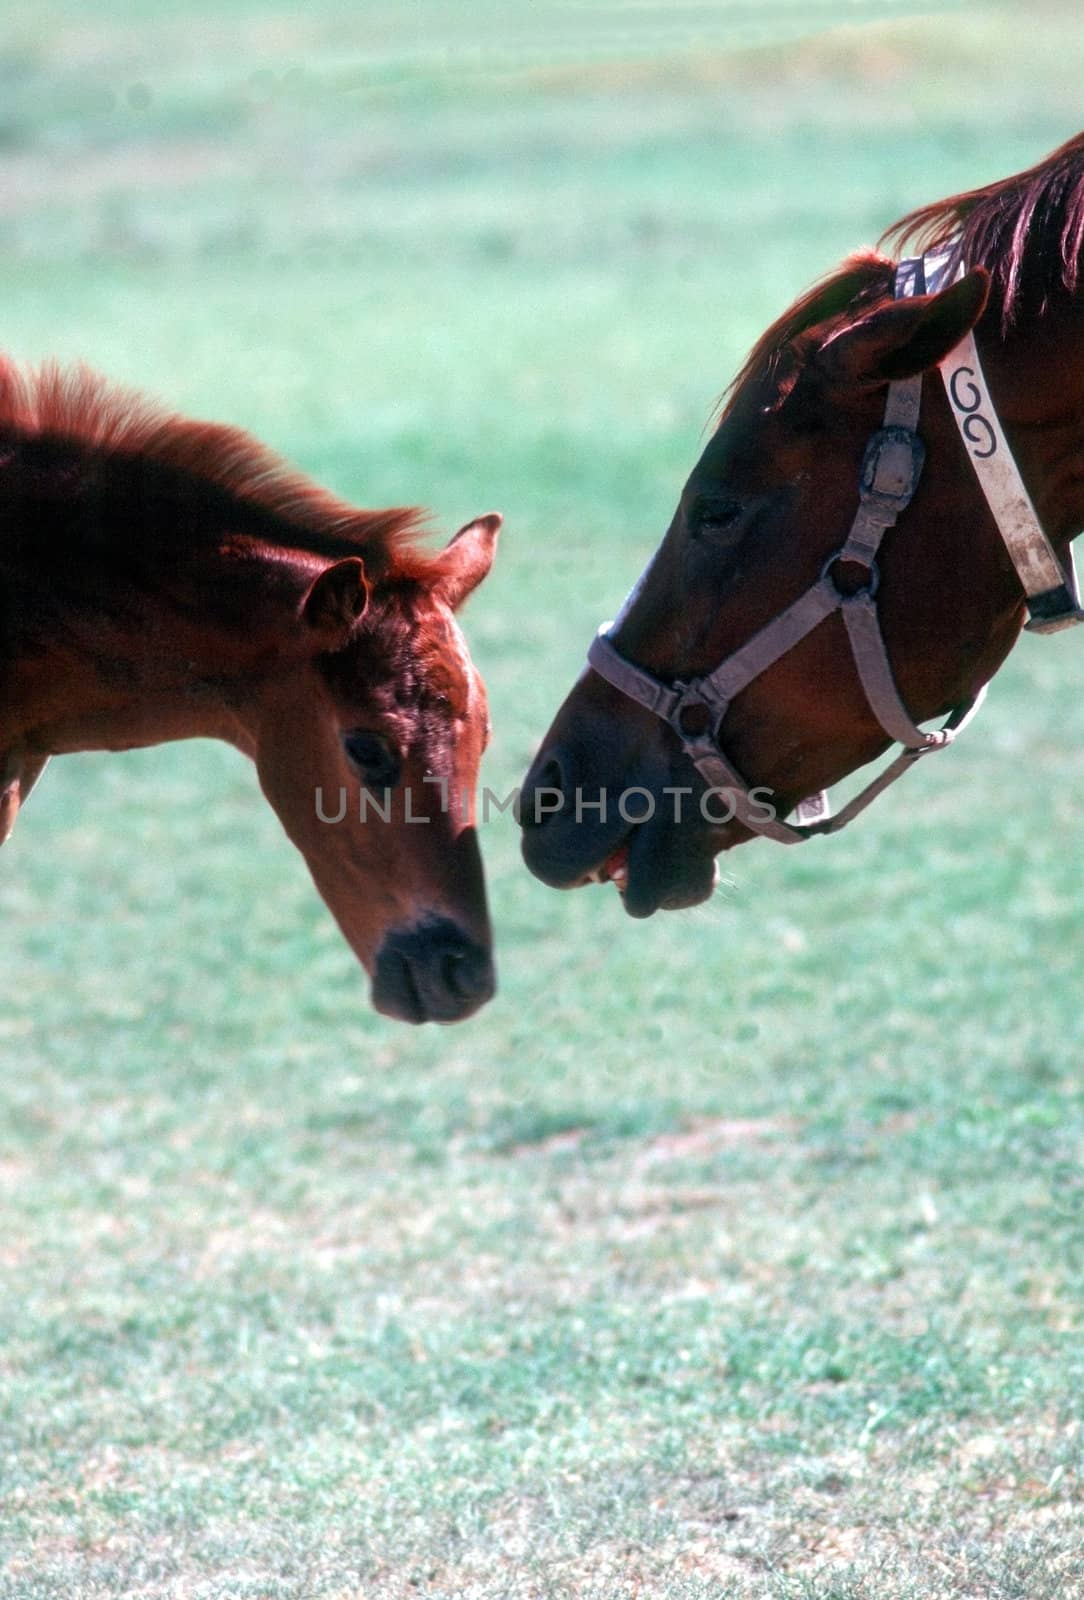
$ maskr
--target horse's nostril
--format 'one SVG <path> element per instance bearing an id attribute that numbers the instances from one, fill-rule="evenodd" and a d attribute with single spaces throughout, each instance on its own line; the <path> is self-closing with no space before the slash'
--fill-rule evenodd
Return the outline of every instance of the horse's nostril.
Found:
<path id="1" fill-rule="evenodd" d="M 559 759 L 555 756 L 551 756 L 544 765 L 534 787 L 551 790 L 564 796 L 564 772 Z"/>
<path id="2" fill-rule="evenodd" d="M 558 757 L 552 754 L 544 763 L 530 782 L 521 798 L 519 810 L 519 820 L 522 827 L 539 827 L 566 808 L 565 773 Z"/>

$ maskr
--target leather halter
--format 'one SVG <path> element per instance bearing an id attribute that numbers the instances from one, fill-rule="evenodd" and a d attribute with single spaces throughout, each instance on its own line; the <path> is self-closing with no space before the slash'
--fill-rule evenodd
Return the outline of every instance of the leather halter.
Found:
<path id="1" fill-rule="evenodd" d="M 876 557 L 884 535 L 910 503 L 920 478 L 925 451 L 917 430 L 922 390 L 922 374 L 889 385 L 883 425 L 868 441 L 860 473 L 858 510 L 844 544 L 827 560 L 818 581 L 709 673 L 670 685 L 620 655 L 611 638 L 644 583 L 651 565 L 630 594 L 616 622 L 602 625 L 588 652 L 589 665 L 615 687 L 669 723 L 708 787 L 726 797 L 733 817 L 754 832 L 788 845 L 841 830 L 922 756 L 948 747 L 981 705 L 986 687 L 954 707 L 940 728 L 928 733 L 915 725 L 898 694 L 875 605 L 879 578 Z M 795 823 L 784 822 L 760 799 L 726 756 L 719 737 L 726 712 L 736 696 L 831 614 L 841 611 L 859 678 L 869 706 L 886 734 L 904 747 L 884 770 L 833 817 L 825 792 L 810 795 L 797 806 Z M 1031 631 L 1050 632 L 1083 620 L 1072 563 L 1066 573 L 1042 529 L 998 422 L 971 333 L 940 364 L 950 406 L 1026 596 Z M 896 299 L 933 292 L 964 271 L 958 245 L 898 264 L 893 285 Z M 832 572 L 842 561 L 865 569 L 866 581 L 858 590 L 840 590 Z"/>

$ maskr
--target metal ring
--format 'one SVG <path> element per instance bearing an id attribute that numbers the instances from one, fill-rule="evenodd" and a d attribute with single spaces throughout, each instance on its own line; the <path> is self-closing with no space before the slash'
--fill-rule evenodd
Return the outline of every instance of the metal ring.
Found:
<path id="1" fill-rule="evenodd" d="M 879 589 L 880 573 L 876 558 L 865 564 L 860 557 L 849 555 L 845 556 L 843 546 L 826 560 L 821 570 L 820 578 L 822 582 L 829 582 L 840 600 L 848 600 L 864 595 L 873 598 Z M 848 592 L 843 591 L 831 575 L 831 568 L 842 560 L 861 566 L 865 566 L 868 573 L 868 579 L 866 583 Z"/>
<path id="2" fill-rule="evenodd" d="M 718 713 L 718 709 L 707 700 L 694 692 L 690 694 L 686 685 L 674 685 L 685 691 L 675 707 L 670 719 L 672 726 L 686 745 L 706 740 L 714 741 L 715 731 L 721 719 Z M 683 726 L 683 717 L 689 711 L 704 712 L 704 726 L 695 730 Z"/>

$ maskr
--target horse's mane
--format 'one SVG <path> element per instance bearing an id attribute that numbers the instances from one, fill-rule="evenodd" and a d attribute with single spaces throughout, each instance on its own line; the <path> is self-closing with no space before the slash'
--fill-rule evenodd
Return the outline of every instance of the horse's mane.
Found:
<path id="1" fill-rule="evenodd" d="M 967 266 L 984 266 L 992 275 L 992 303 L 999 308 L 1005 330 L 1023 310 L 1041 316 L 1059 292 L 1075 293 L 1080 286 L 1084 256 L 1084 134 L 1079 134 L 1030 169 L 1006 179 L 913 210 L 884 232 L 878 246 L 917 252 L 957 241 Z M 842 267 L 809 289 L 762 334 L 725 395 L 722 419 L 729 415 L 739 397 L 775 381 L 783 354 L 796 338 L 827 320 L 856 316 L 887 293 L 894 261 L 889 256 L 867 250 L 849 258 Z"/>
<path id="2" fill-rule="evenodd" d="M 1030 169 L 1001 181 L 913 210 L 884 233 L 881 243 L 920 251 L 958 239 L 967 266 L 982 265 L 990 271 L 1005 326 L 1011 322 L 1024 303 L 1031 312 L 1041 315 L 1059 290 L 1075 293 L 1080 285 L 1084 242 L 1084 134 L 1077 135 Z"/>
<path id="3" fill-rule="evenodd" d="M 73 445 L 89 459 L 101 462 L 139 460 L 183 475 L 267 516 L 267 531 L 276 531 L 279 546 L 333 556 L 360 552 L 400 576 L 423 578 L 433 557 L 414 543 L 424 515 L 417 507 L 362 511 L 325 490 L 241 428 L 189 419 L 171 412 L 138 392 L 113 384 L 81 364 L 67 369 L 49 361 L 36 369 L 22 369 L 0 355 L 0 432 L 21 441 L 48 440 Z"/>
<path id="4" fill-rule="evenodd" d="M 853 315 L 882 298 L 891 279 L 892 263 L 872 250 L 850 256 L 839 269 L 815 284 L 770 326 L 759 339 L 724 395 L 720 420 L 725 421 L 741 398 L 775 383 L 784 354 L 799 336 L 829 320 L 842 319 L 845 314 Z"/>

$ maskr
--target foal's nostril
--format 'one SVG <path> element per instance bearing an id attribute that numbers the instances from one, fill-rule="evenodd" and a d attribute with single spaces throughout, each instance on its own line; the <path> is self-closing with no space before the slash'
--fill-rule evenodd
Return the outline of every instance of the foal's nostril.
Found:
<path id="1" fill-rule="evenodd" d="M 491 996 L 493 989 L 493 974 L 492 963 L 487 953 L 479 947 L 473 946 L 446 950 L 440 963 L 440 978 L 447 993 L 464 1002 L 472 1002 Z"/>
<path id="2" fill-rule="evenodd" d="M 464 954 L 460 951 L 445 952 L 440 962 L 440 979 L 447 992 L 458 997 L 462 997 L 462 991 L 461 977 L 466 975 L 462 972 L 465 962 Z"/>
<path id="3" fill-rule="evenodd" d="M 451 1022 L 465 1017 L 494 995 L 496 984 L 491 953 L 448 918 L 434 917 L 410 927 L 390 931 L 376 956 L 373 978 L 373 1000 L 377 1010 L 410 1022 Z"/>

